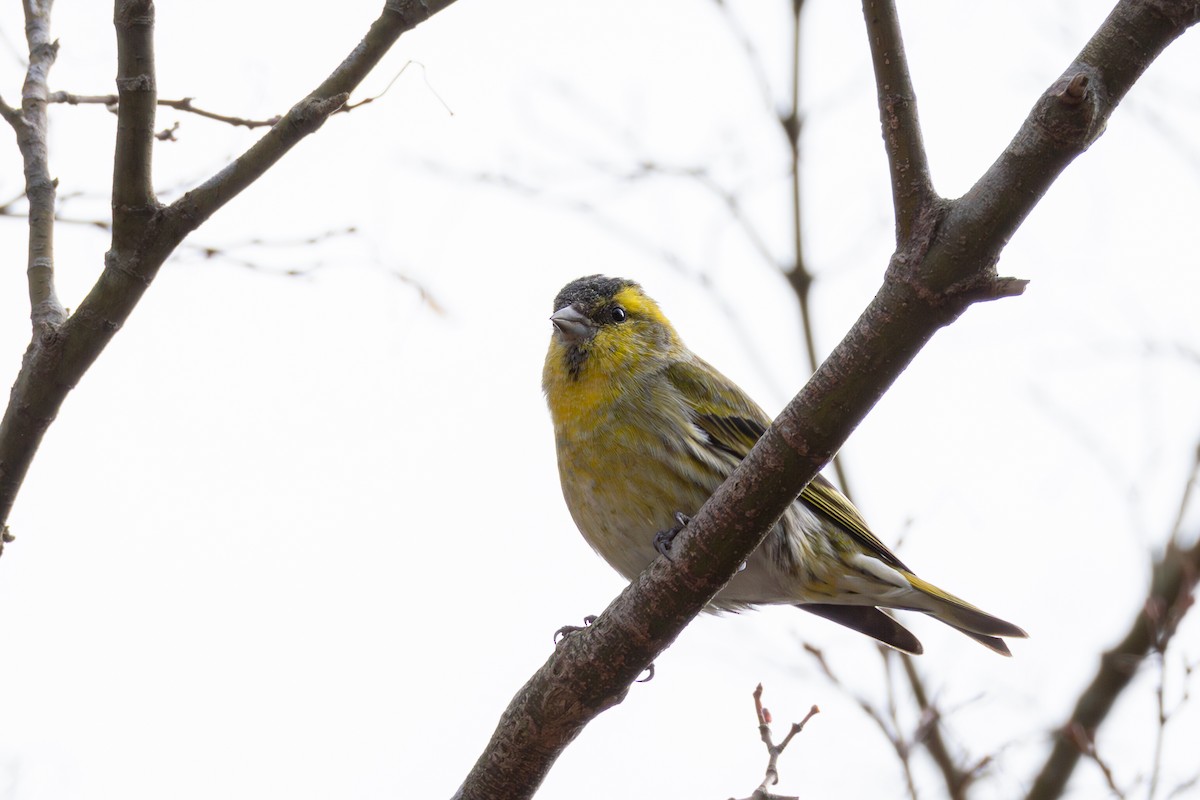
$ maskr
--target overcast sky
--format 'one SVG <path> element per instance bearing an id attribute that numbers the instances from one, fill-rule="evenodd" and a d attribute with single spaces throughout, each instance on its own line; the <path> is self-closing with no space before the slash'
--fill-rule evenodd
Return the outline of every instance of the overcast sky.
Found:
<path id="1" fill-rule="evenodd" d="M 642 174 L 646 162 L 678 174 L 699 168 L 736 195 L 772 253 L 787 257 L 787 150 L 769 108 L 787 99 L 789 2 L 728 4 L 757 51 L 770 99 L 714 2 L 460 2 L 404 38 L 364 85 L 361 97 L 380 93 L 409 60 L 417 60 L 379 101 L 332 120 L 196 233 L 167 265 L 122 331 L 69 398 L 44 443 L 9 521 L 16 537 L 1 559 L 0 797 L 30 800 L 448 797 L 476 759 L 510 697 L 550 653 L 553 630 L 603 609 L 623 584 L 577 534 L 562 502 L 540 379 L 553 297 L 566 281 L 596 271 L 636 279 L 659 301 L 688 344 L 775 413 L 807 378 L 793 295 L 716 197 L 693 178 Z M 1031 632 L 1004 660 L 935 621 L 905 616 L 927 649 L 919 661 L 956 737 L 971 756 L 996 755 L 982 798 L 1019 793 L 1102 650 L 1118 641 L 1143 599 L 1150 557 L 1170 529 L 1200 433 L 1200 339 L 1194 227 L 1200 203 L 1200 34 L 1190 33 L 1163 55 L 1115 114 L 1104 136 L 1067 171 L 1007 247 L 999 271 L 1032 280 L 1025 296 L 974 308 L 924 350 L 843 450 L 857 501 L 877 532 L 922 576 Z M 829 685 L 801 645 L 818 645 L 851 691 L 882 702 L 888 678 L 869 639 L 788 608 L 696 621 L 657 662 L 657 676 L 589 726 L 549 774 L 540 798 L 745 797 L 766 765 L 749 695 L 760 680 L 781 730 L 815 703 L 823 710 L 783 758 L 781 792 L 809 797 L 904 797 L 902 774 L 884 739 L 849 694 Z M 958 197 L 985 170 L 1109 10 L 1106 2 L 919 2 L 900 6 L 937 190 Z M 810 0 L 804 46 L 804 214 L 819 348 L 827 353 L 877 289 L 891 248 L 890 197 L 861 13 L 856 4 Z M 324 14 L 267 3 L 158 4 L 159 95 L 246 118 L 280 114 L 315 86 L 361 38 L 381 3 L 351 0 Z M 52 109 L 51 164 L 68 219 L 105 219 L 115 118 L 96 105 Z M 62 44 L 51 87 L 88 95 L 115 91 L 111 9 L 103 3 L 57 0 L 53 27 Z M 156 186 L 168 202 L 247 148 L 261 134 L 163 110 L 159 128 L 179 120 L 178 141 L 156 146 Z M 1098 742 L 1125 787 L 1150 770 L 1159 670 L 1146 667 Z M 28 339 L 22 219 L 0 219 L 0 370 L 11 382 Z M 96 279 L 108 241 L 94 226 L 58 225 L 59 296 L 73 308 Z M 1193 703 L 1172 721 L 1163 762 L 1166 787 L 1193 775 L 1200 718 Z M 0 13 L 0 96 L 16 103 L 23 75 L 21 11 L 10 3 Z M 1174 704 L 1200 651 L 1200 623 L 1191 615 L 1166 658 L 1166 697 Z M 0 197 L 22 193 L 21 164 L 11 137 L 0 137 Z M 1075 785 L 1080 798 L 1104 793 L 1098 770 L 1083 764 Z M 932 767 L 917 757 L 917 780 L 937 795 Z"/>

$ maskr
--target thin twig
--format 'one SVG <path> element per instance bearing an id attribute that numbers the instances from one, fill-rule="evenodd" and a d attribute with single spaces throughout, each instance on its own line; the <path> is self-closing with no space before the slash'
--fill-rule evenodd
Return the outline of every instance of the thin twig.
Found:
<path id="1" fill-rule="evenodd" d="M 1066 735 L 1079 752 L 1095 764 L 1100 771 L 1113 795 L 1121 800 L 1125 799 L 1127 795 L 1117 784 L 1113 770 L 1099 754 L 1095 746 L 1094 740 L 1090 734 L 1079 725 L 1073 724 L 1066 729 Z"/>
<path id="2" fill-rule="evenodd" d="M 531 200 L 587 218 L 597 228 L 619 242 L 663 263 L 704 288 L 714 304 L 725 317 L 740 343 L 748 361 L 764 382 L 778 393 L 782 391 L 772 370 L 768 369 L 759 348 L 753 344 L 743 321 L 724 292 L 716 291 L 711 277 L 704 269 L 688 260 L 685 256 L 621 221 L 595 203 L 584 198 L 558 194 L 511 174 L 488 172 L 469 172 L 443 164 L 425 160 L 420 165 L 437 176 L 493 186 Z M 593 161 L 588 166 L 607 175 L 633 180 L 653 175 L 695 180 L 723 201 L 728 191 L 711 179 L 705 180 L 703 170 L 645 163 L 635 171 L 622 171 L 604 163 Z"/>
<path id="3" fill-rule="evenodd" d="M 1200 536 L 1190 547 L 1182 550 L 1173 538 L 1167 545 L 1163 554 L 1154 564 L 1149 592 L 1122 641 L 1102 656 L 1095 677 L 1079 696 L 1069 719 L 1058 731 L 1051 751 L 1027 795 L 1027 800 L 1052 800 L 1061 796 L 1081 756 L 1089 754 L 1080 748 L 1080 741 L 1091 741 L 1119 696 L 1130 684 L 1140 665 L 1150 654 L 1164 652 L 1180 621 L 1193 604 L 1193 592 L 1200 575 Z M 1190 479 L 1183 494 L 1191 493 Z"/>
<path id="4" fill-rule="evenodd" d="M 799 800 L 799 798 L 772 794 L 768 787 L 779 784 L 778 759 L 795 736 L 802 731 L 808 721 L 821 710 L 814 704 L 799 723 L 793 723 L 785 737 L 778 745 L 774 744 L 770 726 L 772 720 L 769 710 L 762 705 L 763 685 L 759 683 L 753 693 L 753 697 L 760 736 L 767 750 L 768 762 L 763 781 L 746 800 Z"/>
<path id="5" fill-rule="evenodd" d="M 420 67 L 422 78 L 426 86 L 450 116 L 454 116 L 454 112 L 429 81 L 425 63 L 409 59 L 378 94 L 368 97 L 363 100 L 353 103 L 348 103 L 339 109 L 337 113 L 346 113 L 376 101 L 385 95 L 412 64 Z"/>
<path id="6" fill-rule="evenodd" d="M 1170 539 L 1177 542 L 1181 533 L 1185 515 L 1189 507 L 1194 493 L 1200 481 L 1200 443 L 1198 443 L 1193 455 L 1193 461 L 1190 472 L 1180 499 L 1179 507 L 1171 529 Z"/>
<path id="7" fill-rule="evenodd" d="M 1164 652 L 1159 652 L 1157 661 L 1158 677 L 1154 693 L 1157 716 L 1156 732 L 1148 785 L 1146 796 L 1148 800 L 1155 800 L 1158 790 L 1162 772 L 1162 760 L 1166 737 L 1167 724 L 1170 718 L 1166 710 L 1166 661 Z"/>
<path id="8" fill-rule="evenodd" d="M 782 271 L 797 300 L 803 341 L 810 374 L 816 372 L 821 360 L 816 344 L 815 329 L 811 305 L 811 293 L 815 278 L 808 265 L 804 246 L 802 194 L 802 162 L 800 144 L 804 118 L 801 109 L 801 79 L 803 16 L 804 0 L 792 0 L 792 40 L 790 90 L 790 108 L 777 116 L 789 150 L 789 158 L 792 246 L 791 263 L 783 267 Z M 848 498 L 854 499 L 843 457 L 840 452 L 832 458 L 832 466 L 837 483 Z"/>
<path id="9" fill-rule="evenodd" d="M 906 782 L 906 789 L 910 798 L 916 800 L 918 795 L 910 760 L 911 748 L 910 744 L 905 738 L 898 725 L 892 725 L 889 720 L 895 720 L 895 714 L 887 714 L 865 697 L 846 686 L 838 677 L 827 660 L 822 650 L 808 643 L 803 643 L 803 647 L 814 659 L 824 675 L 831 683 L 846 695 L 854 700 L 859 707 L 875 724 L 893 749 L 901 766 Z M 890 689 L 890 679 L 886 681 Z"/>
<path id="10" fill-rule="evenodd" d="M 237 127 L 252 129 L 276 125 L 281 120 L 281 114 L 262 119 L 228 115 L 206 110 L 195 105 L 194 98 L 186 97 L 178 99 L 156 98 L 156 105 L 196 115 L 200 117 Z M 380 93 L 357 102 L 345 104 L 332 113 L 346 113 L 374 102 L 384 96 L 411 65 L 421 66 L 423 81 L 451 117 L 455 113 L 429 82 L 424 63 L 412 60 L 406 62 Z M 115 114 L 118 110 L 120 99 L 117 94 L 94 95 L 84 95 L 61 91 L 50 93 L 48 99 L 50 103 L 74 105 L 102 105 Z M 160 139 L 174 138 L 166 135 L 159 134 Z"/>
<path id="11" fill-rule="evenodd" d="M 177 100 L 156 98 L 156 105 L 189 113 L 229 125 L 245 127 L 249 129 L 272 126 L 280 120 L 279 115 L 264 119 L 254 119 L 222 114 L 206 110 L 194 105 L 193 98 L 185 97 Z M 99 95 L 80 95 L 58 90 L 50 95 L 49 100 L 53 103 L 76 105 L 85 105 L 89 104 L 102 105 L 115 113 L 119 107 L 119 96 L 115 94 Z"/>
<path id="12" fill-rule="evenodd" d="M 774 112 L 775 102 L 771 83 L 759 52 L 753 41 L 740 22 L 730 5 L 722 0 L 714 0 L 715 4 L 724 16 L 727 24 L 734 37 L 742 49 L 746 60 L 766 107 Z"/>
<path id="13" fill-rule="evenodd" d="M 881 657 L 885 674 L 884 686 L 886 687 L 886 712 L 890 725 L 880 727 L 890 739 L 902 768 L 911 800 L 919 800 L 912 765 L 913 740 L 905 736 L 899 716 L 896 694 L 895 679 L 892 673 L 892 649 L 878 645 L 877 651 Z"/>
<path id="14" fill-rule="evenodd" d="M 951 754 L 942 735 L 941 715 L 937 708 L 931 703 L 922 678 L 916 668 L 915 659 L 905 653 L 896 654 L 902 665 L 912 694 L 922 717 L 921 735 L 917 739 L 923 744 L 940 771 L 950 800 L 965 800 L 969 787 L 977 775 L 978 769 L 968 771 L 960 768 Z M 986 758 L 980 763 L 986 763 Z"/>

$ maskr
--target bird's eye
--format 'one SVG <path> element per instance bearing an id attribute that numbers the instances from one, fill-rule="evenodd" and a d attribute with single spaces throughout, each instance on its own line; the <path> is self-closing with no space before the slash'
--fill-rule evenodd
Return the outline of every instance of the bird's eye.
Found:
<path id="1" fill-rule="evenodd" d="M 614 306 L 610 312 L 610 318 L 615 323 L 623 322 L 627 317 L 627 312 L 621 306 Z"/>

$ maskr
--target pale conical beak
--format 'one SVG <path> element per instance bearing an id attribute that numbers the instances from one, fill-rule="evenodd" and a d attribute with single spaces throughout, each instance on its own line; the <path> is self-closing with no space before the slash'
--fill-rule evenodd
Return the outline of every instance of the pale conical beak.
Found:
<path id="1" fill-rule="evenodd" d="M 551 315 L 550 320 L 554 326 L 558 335 L 570 343 L 580 342 L 594 334 L 595 326 L 587 317 L 572 306 L 566 306 Z"/>

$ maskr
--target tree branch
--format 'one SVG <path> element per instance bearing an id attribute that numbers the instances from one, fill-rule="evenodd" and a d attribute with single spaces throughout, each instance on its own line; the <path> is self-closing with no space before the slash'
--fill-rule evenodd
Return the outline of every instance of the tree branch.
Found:
<path id="1" fill-rule="evenodd" d="M 1078 699 L 1069 720 L 1055 733 L 1052 751 L 1027 795 L 1027 800 L 1050 800 L 1061 797 L 1069 779 L 1083 752 L 1080 747 L 1079 735 L 1091 741 L 1122 691 L 1129 685 L 1143 660 L 1164 646 L 1164 638 L 1169 639 L 1178 623 L 1194 601 L 1193 594 L 1200 572 L 1200 541 L 1184 551 L 1172 543 L 1154 565 L 1150 591 L 1128 632 L 1119 644 L 1102 655 L 1096 674 Z"/>
<path id="2" fill-rule="evenodd" d="M 31 370 L 45 349 L 55 341 L 66 314 L 57 297 L 55 287 L 53 241 L 55 214 L 56 182 L 50 177 L 47 142 L 48 120 L 47 111 L 48 73 L 56 58 L 58 46 L 50 37 L 50 1 L 25 0 L 23 4 L 30 57 L 22 92 L 21 110 L 17 110 L 0 100 L 0 114 L 14 128 L 24 167 L 29 226 L 27 280 L 31 312 L 31 340 L 22 361 L 21 375 Z M 19 486 L 29 466 L 21 451 L 31 437 L 37 442 L 53 417 L 39 408 L 36 402 L 24 402 L 20 376 L 12 391 L 10 403 L 0 424 L 0 439 L 11 430 L 15 453 L 6 451 L 0 441 L 0 554 L 12 537 L 6 525 L 7 509 L 3 504 L 3 494 L 7 486 Z"/>
<path id="3" fill-rule="evenodd" d="M 194 114 L 201 117 L 237 127 L 245 127 L 249 129 L 272 126 L 281 119 L 277 116 L 267 119 L 258 120 L 221 114 L 203 109 L 194 105 L 194 98 L 185 97 L 178 100 L 157 98 L 156 105 Z M 103 95 L 79 95 L 63 91 L 56 91 L 49 96 L 50 102 L 71 105 L 102 105 L 111 110 L 116 110 L 119 105 L 119 96 L 115 94 Z"/>
<path id="4" fill-rule="evenodd" d="M 975 302 L 1020 294 L 1025 281 L 997 277 L 994 267 L 1004 243 L 1061 170 L 1092 141 L 1133 77 L 1186 28 L 1184 18 L 1200 14 L 1200 0 L 1165 5 L 1125 0 L 1104 29 L 1115 44 L 1147 55 L 1131 70 L 1095 36 L 1084 53 L 1094 52 L 1096 63 L 1088 62 L 1098 84 L 1069 101 L 1058 83 L 1047 92 L 1000 160 L 981 180 L 981 185 L 1007 188 L 1004 205 L 993 195 L 979 190 L 945 206 L 932 197 L 910 214 L 911 235 L 901 239 L 888 267 L 883 286 L 845 338 L 779 416 L 731 476 L 703 506 L 673 544 L 672 561 L 658 558 L 610 604 L 591 626 L 566 638 L 518 693 L 502 715 L 493 736 L 455 796 L 467 800 L 495 797 L 522 798 L 531 796 L 561 752 L 593 717 L 621 701 L 633 681 L 731 578 L 807 482 L 811 480 L 935 332 L 958 317 Z M 1109 72 L 1101 60 L 1109 53 L 1120 65 Z M 1087 100 L 1100 91 L 1104 100 Z"/>
<path id="5" fill-rule="evenodd" d="M 1094 755 L 1093 743 L 1097 731 L 1120 695 L 1129 685 L 1144 660 L 1152 654 L 1164 652 L 1179 623 L 1194 603 L 1194 590 L 1200 578 L 1200 535 L 1186 551 L 1178 546 L 1179 525 L 1200 471 L 1200 449 L 1198 449 L 1191 474 L 1183 489 L 1179 520 L 1163 555 L 1153 564 L 1150 591 L 1122 641 L 1112 649 L 1102 654 L 1096 674 L 1078 699 L 1070 718 L 1054 735 L 1054 745 L 1027 796 L 1027 800 L 1052 800 L 1061 797 L 1081 755 Z"/>
<path id="6" fill-rule="evenodd" d="M 974 242 L 983 242 L 998 258 L 999 251 L 1059 174 L 1103 132 L 1107 119 L 1128 90 L 1166 46 L 1198 20 L 1200 5 L 1196 0 L 1121 0 L 1061 77 L 1044 93 L 1011 143 L 968 193 L 953 205 L 929 254 L 947 271 L 933 280 L 935 287 L 954 283 L 953 266 L 964 250 L 975 250 Z"/>
<path id="7" fill-rule="evenodd" d="M 47 118 L 48 74 L 57 57 L 58 43 L 50 39 L 50 1 L 24 0 L 26 38 L 30 56 L 22 91 L 22 101 L 20 110 L 5 105 L 0 112 L 15 131 L 24 166 L 26 196 L 29 202 L 28 221 L 29 226 L 27 280 L 34 337 L 50 336 L 66 316 L 55 291 L 53 243 L 56 184 L 49 171 L 47 140 L 48 122 Z"/>
<path id="8" fill-rule="evenodd" d="M 783 268 L 784 274 L 797 299 L 804 345 L 810 372 L 815 372 L 820 362 L 815 336 L 815 326 L 812 318 L 811 299 L 814 276 L 808 266 L 804 246 L 800 139 L 803 127 L 803 115 L 801 109 L 801 67 L 804 0 L 792 0 L 792 39 L 790 93 L 790 107 L 787 112 L 779 114 L 778 118 L 789 147 L 792 243 L 792 263 Z M 832 464 L 837 482 L 846 497 L 853 497 L 842 455 L 835 455 Z"/>
<path id="9" fill-rule="evenodd" d="M 905 673 L 911 692 L 923 719 L 921 734 L 917 739 L 922 743 L 941 773 L 946 789 L 948 800 L 966 800 L 968 789 L 977 776 L 975 771 L 961 769 L 950 751 L 941 732 L 942 727 L 940 711 L 931 703 L 922 678 L 917 670 L 914 658 L 904 653 L 896 653 Z"/>
<path id="10" fill-rule="evenodd" d="M 113 249 L 110 256 L 132 250 L 143 237 L 146 224 L 160 208 L 152 187 L 152 161 L 157 94 L 153 34 L 155 11 L 153 0 L 117 0 L 114 11 L 118 61 L 116 81 L 119 97 L 112 193 L 113 219 Z"/>
<path id="11" fill-rule="evenodd" d="M 305 136 L 317 130 L 328 115 L 336 110 L 402 34 L 451 4 L 454 0 L 389 0 L 365 37 L 319 87 L 297 104 L 248 151 L 208 181 L 165 208 L 156 201 L 152 188 L 150 155 L 154 137 L 153 0 L 116 0 L 114 15 L 118 41 L 118 126 L 113 189 L 114 219 L 112 243 L 103 272 L 75 313 L 46 338 L 35 338 L 25 356 L 0 427 L 0 530 L 5 524 L 23 480 L 45 432 L 57 414 L 65 398 L 123 324 L 168 257 L 189 233 L 266 171 Z M 39 5 L 27 0 L 27 6 L 48 14 L 49 1 Z M 0 106 L 0 113 L 11 121 L 13 115 Z"/>
<path id="12" fill-rule="evenodd" d="M 894 0 L 864 0 L 863 7 L 876 82 L 879 111 L 890 169 L 897 243 L 909 240 L 914 234 L 920 217 L 936 199 L 917 113 L 916 95 L 912 84 Z"/>
<path id="13" fill-rule="evenodd" d="M 796 797 L 786 797 L 773 794 L 768 787 L 779 784 L 778 759 L 795 736 L 800 733 L 811 718 L 820 712 L 819 707 L 813 704 L 808 712 L 800 722 L 792 724 L 784 739 L 776 746 L 770 727 L 772 721 L 770 712 L 762 703 L 763 686 L 760 682 L 753 693 L 753 697 L 759 730 L 760 738 L 767 750 L 768 760 L 764 779 L 746 800 L 800 800 Z"/>

